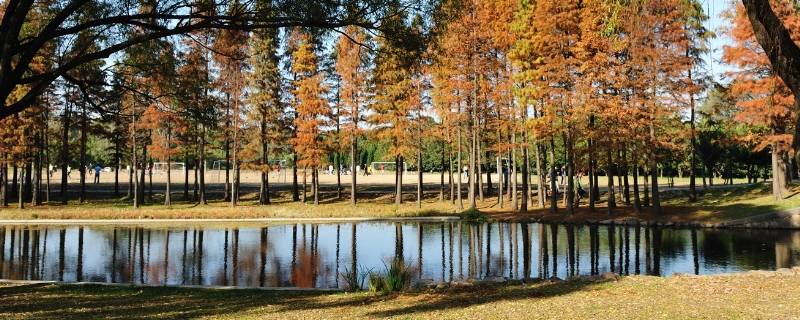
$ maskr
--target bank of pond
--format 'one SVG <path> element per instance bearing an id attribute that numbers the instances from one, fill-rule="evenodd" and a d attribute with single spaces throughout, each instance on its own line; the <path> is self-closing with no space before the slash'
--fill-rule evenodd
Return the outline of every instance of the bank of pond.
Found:
<path id="1" fill-rule="evenodd" d="M 800 265 L 800 231 L 782 230 L 754 230 L 686 229 L 638 226 L 523 223 L 413 222 L 406 221 L 305 224 L 197 226 L 147 227 L 128 225 L 0 225 L 0 279 L 146 284 L 265 287 L 345 288 L 345 276 L 355 270 L 360 275 L 384 272 L 393 261 L 402 261 L 411 271 L 412 283 L 431 283 L 486 279 L 565 278 L 609 272 L 668 276 L 676 273 L 711 274 L 756 270 L 772 270 Z"/>

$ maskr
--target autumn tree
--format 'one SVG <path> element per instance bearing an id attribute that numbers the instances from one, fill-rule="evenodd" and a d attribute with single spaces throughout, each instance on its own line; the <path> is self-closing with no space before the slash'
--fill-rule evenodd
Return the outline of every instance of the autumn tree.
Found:
<path id="1" fill-rule="evenodd" d="M 295 107 L 297 114 L 294 123 L 298 134 L 291 140 L 298 157 L 298 165 L 304 168 L 304 178 L 307 173 L 307 169 L 311 168 L 312 176 L 312 190 L 315 204 L 319 204 L 319 192 L 318 169 L 322 166 L 328 148 L 325 140 L 324 127 L 331 114 L 330 106 L 324 96 L 326 91 L 321 74 L 318 69 L 318 57 L 310 34 L 300 31 L 294 31 L 298 33 L 299 45 L 293 53 L 292 71 L 296 74 L 293 93 L 297 99 Z"/>
<path id="2" fill-rule="evenodd" d="M 772 172 L 773 194 L 776 199 L 781 199 L 786 196 L 789 182 L 789 159 L 792 148 L 794 120 L 797 111 L 794 106 L 795 100 L 791 91 L 773 67 L 768 56 L 759 45 L 744 7 L 739 5 L 725 14 L 731 26 L 723 31 L 733 40 L 732 44 L 723 48 L 723 61 L 737 68 L 730 73 L 733 79 L 731 91 L 741 109 L 736 118 L 739 122 L 766 129 L 764 130 L 752 130 L 751 133 L 760 143 L 756 145 L 756 151 L 769 148 L 772 156 Z M 798 23 L 798 17 L 792 13 L 794 9 L 785 4 L 777 6 L 776 13 L 788 26 Z M 795 28 L 790 31 L 793 37 L 800 36 Z"/>
<path id="3" fill-rule="evenodd" d="M 219 67 L 219 76 L 217 80 L 217 85 L 220 91 L 224 93 L 226 102 L 225 127 L 225 140 L 226 162 L 230 151 L 230 162 L 226 164 L 226 181 L 228 173 L 227 168 L 230 167 L 234 177 L 230 183 L 230 206 L 236 206 L 239 199 L 240 173 L 238 153 L 241 146 L 240 136 L 243 117 L 245 78 L 244 72 L 246 67 L 246 60 L 248 52 L 247 32 L 236 29 L 227 29 L 221 31 L 214 43 L 215 60 Z M 243 5 L 238 1 L 233 1 L 228 8 L 228 14 L 234 16 L 245 10 Z"/>
<path id="4" fill-rule="evenodd" d="M 346 35 L 340 36 L 336 46 L 337 51 L 336 70 L 341 80 L 339 91 L 341 108 L 341 118 L 345 125 L 344 136 L 348 138 L 350 146 L 351 194 L 351 204 L 355 205 L 357 201 L 358 148 L 358 140 L 362 134 L 362 130 L 359 126 L 360 120 L 364 116 L 362 112 L 365 104 L 367 85 L 367 76 L 368 51 L 364 44 L 367 40 L 366 34 L 362 30 L 355 27 L 349 27 L 344 30 Z"/>
<path id="5" fill-rule="evenodd" d="M 402 203 L 403 170 L 406 157 L 414 151 L 414 136 L 412 114 L 421 102 L 419 88 L 416 84 L 420 76 L 419 56 L 422 46 L 421 38 L 417 36 L 410 36 L 403 39 L 396 39 L 385 36 L 378 41 L 378 52 L 375 59 L 374 81 L 376 94 L 372 109 L 373 113 L 370 117 L 370 122 L 378 128 L 377 138 L 391 141 L 389 151 L 395 162 L 395 204 Z M 406 25 L 402 15 L 398 15 L 384 23 L 393 24 L 392 29 L 405 29 L 414 27 Z"/>
<path id="6" fill-rule="evenodd" d="M 260 155 L 257 168 L 261 176 L 260 181 L 259 204 L 270 204 L 270 196 L 269 173 L 271 169 L 270 162 L 270 146 L 280 141 L 281 133 L 281 125 L 280 120 L 282 113 L 281 93 L 282 83 L 278 56 L 279 38 L 276 30 L 259 30 L 252 33 L 250 44 L 250 63 L 252 70 L 248 78 L 252 92 L 248 99 L 253 112 L 248 116 L 248 120 L 256 122 L 258 131 L 251 143 L 258 142 L 258 149 Z M 271 5 L 270 1 L 259 1 L 260 5 L 267 7 Z"/>

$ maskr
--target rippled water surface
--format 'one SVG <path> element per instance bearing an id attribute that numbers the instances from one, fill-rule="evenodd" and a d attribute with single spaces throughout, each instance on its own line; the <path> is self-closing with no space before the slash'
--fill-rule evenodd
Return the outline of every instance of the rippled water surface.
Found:
<path id="1" fill-rule="evenodd" d="M 0 279 L 16 279 L 161 284 L 222 285 L 249 287 L 342 287 L 341 274 L 350 270 L 383 272 L 392 259 L 401 259 L 414 271 L 414 281 L 444 281 L 492 277 L 522 278 L 527 277 L 565 277 L 613 271 L 624 274 L 669 275 L 675 273 L 709 274 L 760 269 L 769 270 L 800 265 L 800 231 L 674 229 L 616 226 L 497 223 L 474 224 L 457 222 L 362 222 L 335 224 L 300 224 L 229 227 L 188 227 L 153 228 L 129 226 L 58 226 L 12 225 L 0 226 Z"/>

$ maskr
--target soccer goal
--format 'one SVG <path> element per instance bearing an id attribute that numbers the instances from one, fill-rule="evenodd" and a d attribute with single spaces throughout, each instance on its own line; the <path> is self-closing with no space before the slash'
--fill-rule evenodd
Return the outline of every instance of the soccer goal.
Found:
<path id="1" fill-rule="evenodd" d="M 269 162 L 270 168 L 269 175 L 272 182 L 287 182 L 287 175 L 291 168 L 287 166 L 287 161 L 282 159 L 278 160 L 270 160 Z"/>
<path id="2" fill-rule="evenodd" d="M 216 160 L 212 162 L 212 170 L 225 170 L 226 168 L 230 168 L 229 166 L 229 162 L 225 160 Z"/>
<path id="3" fill-rule="evenodd" d="M 186 166 L 184 162 L 172 162 L 168 164 L 169 163 L 163 162 L 154 162 L 153 165 L 153 172 L 155 173 L 159 173 L 166 172 L 167 168 L 169 167 L 171 172 L 172 171 L 181 171 L 186 170 Z"/>
<path id="4" fill-rule="evenodd" d="M 370 165 L 373 174 L 382 174 L 388 172 L 396 172 L 397 170 L 395 162 L 372 162 Z M 403 171 L 406 172 L 408 171 L 408 167 L 405 162 L 403 165 Z"/>

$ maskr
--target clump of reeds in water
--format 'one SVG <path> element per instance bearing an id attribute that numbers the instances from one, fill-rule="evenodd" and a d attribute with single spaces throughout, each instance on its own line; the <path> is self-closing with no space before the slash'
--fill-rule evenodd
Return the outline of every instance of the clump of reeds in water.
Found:
<path id="1" fill-rule="evenodd" d="M 340 273 L 340 277 L 344 283 L 344 290 L 350 292 L 354 292 L 362 290 L 364 285 L 364 282 L 367 276 L 372 274 L 371 272 L 367 272 L 359 271 L 359 267 L 352 270 L 345 268 L 345 271 Z"/>
<path id="2" fill-rule="evenodd" d="M 410 282 L 412 273 L 409 266 L 405 264 L 402 260 L 398 259 L 394 259 L 391 264 L 387 268 L 385 279 L 385 291 L 401 291 L 405 290 L 408 286 Z"/>
<path id="3" fill-rule="evenodd" d="M 397 292 L 402 291 L 409 287 L 413 273 L 412 268 L 404 263 L 402 259 L 394 259 L 387 265 L 385 265 L 385 273 L 381 273 L 369 271 L 363 272 L 355 272 L 346 269 L 345 272 L 339 273 L 344 282 L 344 289 L 351 292 L 362 290 L 366 279 L 368 291 L 373 293 L 386 292 Z"/>

